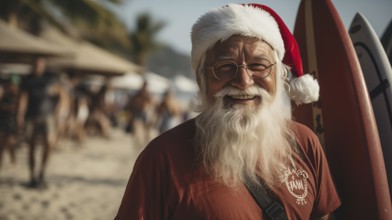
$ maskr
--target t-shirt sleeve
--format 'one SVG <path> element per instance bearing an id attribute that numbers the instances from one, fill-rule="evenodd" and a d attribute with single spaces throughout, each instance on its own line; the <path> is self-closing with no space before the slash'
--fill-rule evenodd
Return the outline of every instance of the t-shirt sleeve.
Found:
<path id="1" fill-rule="evenodd" d="M 331 213 L 340 206 L 341 202 L 337 192 L 335 186 L 333 179 L 331 175 L 328 162 L 323 149 L 317 137 L 314 133 L 309 130 L 309 137 L 308 141 L 309 149 L 311 149 L 309 153 L 312 153 L 311 157 L 314 159 L 314 167 L 316 171 L 315 181 L 317 182 L 317 194 L 315 199 L 313 208 L 311 216 L 314 218 L 322 217 Z"/>
<path id="2" fill-rule="evenodd" d="M 135 163 L 134 167 L 126 188 L 121 204 L 115 219 L 118 220 L 126 220 L 130 219 L 135 220 L 161 219 L 165 217 L 164 207 L 160 207 L 165 203 L 162 202 L 164 190 L 161 181 L 161 174 L 159 170 L 158 163 L 157 153 L 153 153 L 146 148 L 139 156 Z"/>

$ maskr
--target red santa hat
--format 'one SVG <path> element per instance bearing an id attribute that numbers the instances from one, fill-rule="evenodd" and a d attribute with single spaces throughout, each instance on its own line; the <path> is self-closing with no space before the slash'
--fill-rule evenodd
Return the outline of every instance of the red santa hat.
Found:
<path id="1" fill-rule="evenodd" d="M 292 74 L 290 81 L 290 97 L 298 104 L 314 102 L 318 100 L 319 94 L 319 86 L 317 82 L 311 75 L 303 73 L 302 62 L 298 46 L 294 37 L 278 14 L 270 8 L 264 5 L 256 4 L 248 4 L 244 5 L 238 4 L 230 4 L 223 7 L 211 10 L 199 18 L 192 28 L 191 38 L 192 44 L 191 61 L 193 70 L 196 72 L 198 67 L 201 63 L 201 59 L 208 49 L 215 45 L 219 41 L 223 41 L 234 35 L 241 35 L 245 36 L 256 37 L 270 44 L 276 51 L 279 59 L 285 64 L 289 66 Z"/>

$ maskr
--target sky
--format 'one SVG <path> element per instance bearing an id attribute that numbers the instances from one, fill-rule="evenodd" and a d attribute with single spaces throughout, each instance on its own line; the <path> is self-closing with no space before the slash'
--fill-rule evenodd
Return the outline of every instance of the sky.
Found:
<path id="1" fill-rule="evenodd" d="M 154 21 L 162 21 L 167 24 L 159 33 L 157 37 L 158 41 L 171 45 L 176 50 L 181 53 L 190 54 L 191 49 L 190 34 L 192 26 L 199 17 L 211 9 L 230 3 L 248 3 L 255 2 L 267 5 L 275 10 L 282 18 L 291 31 L 293 31 L 296 16 L 300 0 L 273 0 L 253 1 L 249 2 L 234 0 L 229 1 L 219 0 L 149 0 L 124 0 L 124 4 L 119 8 L 116 9 L 116 12 L 125 23 L 130 31 L 133 29 L 137 15 L 143 12 L 148 12 Z M 332 0 L 346 27 L 347 30 L 356 13 L 359 12 L 364 15 L 373 27 L 378 36 L 381 36 L 389 23 L 392 19 L 392 0 Z"/>

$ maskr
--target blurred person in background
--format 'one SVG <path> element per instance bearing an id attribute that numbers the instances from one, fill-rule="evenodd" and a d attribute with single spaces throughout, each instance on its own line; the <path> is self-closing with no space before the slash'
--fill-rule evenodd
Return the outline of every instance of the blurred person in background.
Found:
<path id="1" fill-rule="evenodd" d="M 63 84 L 66 91 L 70 100 L 69 106 L 70 110 L 69 111 L 69 115 L 66 121 L 65 132 L 65 136 L 71 139 L 76 141 L 80 146 L 83 142 L 85 138 L 86 134 L 85 128 L 87 120 L 89 116 L 89 100 L 88 95 L 90 94 L 85 86 L 81 82 L 80 76 L 75 73 L 71 72 L 72 73 L 68 73 L 68 82 Z"/>
<path id="2" fill-rule="evenodd" d="M 20 129 L 24 128 L 29 150 L 28 161 L 30 180 L 27 185 L 28 187 L 35 188 L 39 188 L 46 187 L 45 174 L 51 152 L 55 139 L 56 132 L 55 127 L 54 111 L 56 107 L 56 99 L 59 95 L 59 87 L 53 74 L 46 71 L 46 58 L 42 57 L 36 57 L 32 63 L 32 72 L 23 79 L 20 87 L 21 91 L 17 115 L 17 123 Z M 42 143 L 42 154 L 40 160 L 36 159 L 37 146 Z M 37 161 L 40 161 L 39 168 L 37 171 Z"/>
<path id="3" fill-rule="evenodd" d="M 106 96 L 110 88 L 108 84 L 100 85 L 98 90 L 90 89 L 89 115 L 87 125 L 90 131 L 97 132 L 99 136 L 106 138 L 110 138 L 111 127 L 111 123 L 106 113 Z"/>
<path id="4" fill-rule="evenodd" d="M 3 83 L 2 84 L 2 91 L 0 95 L 0 168 L 1 170 L 3 156 L 4 152 L 8 150 L 10 156 L 11 162 L 14 166 L 16 163 L 16 154 L 15 156 L 16 146 L 17 129 L 16 116 L 17 108 L 19 97 L 19 89 L 18 87 L 20 78 L 17 75 L 12 76 Z"/>
<path id="5" fill-rule="evenodd" d="M 116 116 L 117 112 L 116 94 L 115 90 L 112 85 L 108 82 L 106 85 L 107 88 L 105 93 L 104 96 L 104 113 L 109 120 L 112 127 L 117 127 L 118 125 L 117 114 Z"/>
<path id="6" fill-rule="evenodd" d="M 176 99 L 174 93 L 174 91 L 170 88 L 168 88 L 164 93 L 161 101 L 157 106 L 156 112 L 157 116 L 157 123 L 156 123 L 160 134 L 180 123 L 179 116 L 181 116 L 182 111 L 181 107 L 179 103 Z"/>
<path id="7" fill-rule="evenodd" d="M 127 126 L 127 130 L 130 131 L 135 141 L 136 147 L 140 147 L 144 145 L 148 140 L 150 136 L 151 122 L 151 118 L 149 114 L 149 108 L 153 108 L 154 104 L 153 96 L 148 90 L 148 83 L 145 79 L 140 89 L 131 97 L 125 109 L 130 112 L 130 118 Z"/>
<path id="8" fill-rule="evenodd" d="M 212 10 L 201 16 L 193 26 L 191 36 L 192 47 L 191 58 L 192 68 L 195 73 L 199 88 L 201 114 L 194 119 L 189 120 L 172 129 L 165 132 L 150 142 L 136 160 L 136 161 L 115 220 L 138 219 L 215 219 L 227 220 L 250 219 L 326 219 L 341 203 L 334 185 L 323 149 L 316 135 L 307 127 L 294 121 L 292 117 L 290 98 L 298 104 L 314 102 L 318 100 L 319 88 L 317 81 L 310 74 L 303 74 L 300 54 L 294 37 L 277 13 L 267 6 L 256 4 L 230 4 Z M 260 198 L 269 198 L 265 208 L 257 202 L 251 186 L 259 193 L 262 187 L 265 191 Z"/>
<path id="9" fill-rule="evenodd" d="M 54 147 L 59 148 L 60 146 L 60 141 L 70 135 L 70 131 L 72 124 L 72 111 L 73 105 L 72 107 L 73 101 L 73 89 L 71 83 L 67 77 L 63 74 L 59 79 L 58 88 L 58 94 L 56 102 L 56 106 L 54 114 L 55 118 L 56 131 L 56 135 Z"/>
<path id="10" fill-rule="evenodd" d="M 84 140 L 86 136 L 86 130 L 85 128 L 87 119 L 89 114 L 88 99 L 87 95 L 79 95 L 75 103 L 75 108 L 76 113 L 75 118 L 74 135 L 76 139 L 79 144 L 83 143 Z"/>

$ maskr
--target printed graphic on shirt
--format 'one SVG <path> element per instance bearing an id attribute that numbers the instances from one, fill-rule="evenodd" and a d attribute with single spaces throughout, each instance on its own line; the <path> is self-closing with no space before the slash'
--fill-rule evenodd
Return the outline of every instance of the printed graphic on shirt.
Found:
<path id="1" fill-rule="evenodd" d="M 281 177 L 281 181 L 285 184 L 287 189 L 292 196 L 296 198 L 296 203 L 299 205 L 304 205 L 308 202 L 305 199 L 308 194 L 308 174 L 303 170 L 297 170 L 296 168 L 292 168 L 292 169 L 287 168 L 283 170 L 283 173 Z"/>

